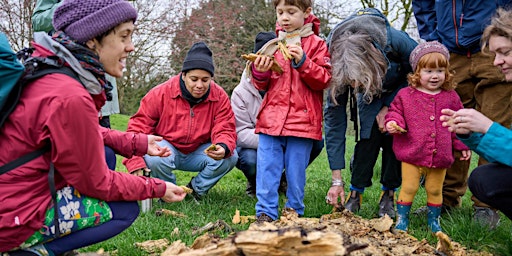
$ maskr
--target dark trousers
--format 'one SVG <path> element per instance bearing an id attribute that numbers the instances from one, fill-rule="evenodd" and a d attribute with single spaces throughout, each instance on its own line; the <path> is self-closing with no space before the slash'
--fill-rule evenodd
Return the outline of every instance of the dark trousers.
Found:
<path id="1" fill-rule="evenodd" d="M 512 219 L 512 167 L 500 164 L 492 163 L 488 164 L 482 165 L 473 170 L 468 180 L 468 186 L 474 197 L 496 209 L 501 211 L 510 219 Z"/>
<path id="2" fill-rule="evenodd" d="M 505 81 L 503 73 L 497 67 L 493 65 L 493 56 L 479 52 L 473 54 L 468 58 L 467 54 L 462 55 L 450 53 L 450 69 L 456 73 L 452 80 L 457 86 L 456 91 L 460 97 L 465 108 L 474 108 L 492 120 L 497 122 L 506 127 L 510 127 L 512 123 L 512 107 L 511 103 L 512 93 L 512 83 Z M 459 161 L 459 155 L 455 155 L 455 162 L 447 171 L 443 188 L 443 205 L 449 207 L 457 207 L 461 205 L 461 197 L 466 193 L 469 168 L 469 161 Z M 474 206 L 489 207 L 484 203 L 472 197 Z M 483 163 L 479 160 L 479 164 Z"/>
<path id="3" fill-rule="evenodd" d="M 59 255 L 65 252 L 77 249 L 103 241 L 115 236 L 123 231 L 131 225 L 139 215 L 139 206 L 137 201 L 128 201 L 124 202 L 118 201 L 120 202 L 107 202 L 111 209 L 113 215 L 112 219 L 98 226 L 88 228 L 74 232 L 51 241 L 43 245 L 49 250 L 52 251 L 55 255 Z"/>
<path id="4" fill-rule="evenodd" d="M 398 188 L 401 184 L 401 162 L 397 160 L 392 148 L 392 136 L 386 133 L 381 133 L 379 129 L 376 120 L 372 127 L 371 135 L 369 139 L 360 139 L 356 144 L 353 157 L 353 166 L 351 170 L 352 176 L 351 181 L 351 185 L 357 188 L 363 189 L 372 185 L 373 170 L 381 149 L 382 147 L 382 154 L 381 177 L 380 181 L 382 185 L 390 189 Z"/>
<path id="5" fill-rule="evenodd" d="M 113 149 L 107 146 L 105 146 L 105 156 L 106 162 L 110 170 L 115 170 L 116 166 L 116 157 L 115 153 Z M 109 116 L 104 116 L 99 119 L 100 126 L 107 128 L 111 128 Z"/>

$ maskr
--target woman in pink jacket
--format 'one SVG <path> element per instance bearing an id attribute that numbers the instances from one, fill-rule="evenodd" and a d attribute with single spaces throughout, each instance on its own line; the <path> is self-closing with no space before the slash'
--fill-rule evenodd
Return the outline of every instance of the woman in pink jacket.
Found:
<path id="1" fill-rule="evenodd" d="M 166 156 L 170 153 L 168 148 L 160 147 L 156 144 L 162 137 L 115 131 L 99 127 L 97 113 L 105 102 L 106 73 L 121 78 L 128 54 L 135 49 L 131 40 L 137 13 L 131 4 L 122 0 L 65 0 L 55 12 L 53 22 L 56 31 L 49 34 L 38 32 L 34 36 L 35 53 L 31 56 L 49 60 L 56 60 L 74 71 L 81 82 L 61 73 L 52 73 L 27 84 L 15 109 L 0 130 L 0 166 L 38 149 L 50 146 L 49 152 L 0 176 L 0 252 L 7 252 L 11 255 L 59 255 L 67 251 L 93 244 L 113 237 L 131 225 L 140 212 L 137 201 L 149 198 L 160 198 L 168 202 L 181 201 L 185 196 L 183 189 L 162 180 L 135 176 L 125 173 L 109 171 L 104 159 L 104 144 L 110 146 L 118 153 L 127 157 L 146 154 Z M 54 178 L 48 171 L 54 169 Z M 57 197 L 52 200 L 52 193 Z"/>

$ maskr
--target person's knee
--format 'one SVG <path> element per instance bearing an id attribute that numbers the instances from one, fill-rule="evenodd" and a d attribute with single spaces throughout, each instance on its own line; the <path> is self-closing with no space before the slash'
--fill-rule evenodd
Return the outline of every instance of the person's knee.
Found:
<path id="1" fill-rule="evenodd" d="M 121 201 L 117 202 L 110 202 L 108 203 L 112 211 L 113 216 L 112 218 L 113 220 L 117 220 L 124 224 L 127 227 L 131 225 L 137 218 L 139 216 L 140 210 L 139 206 L 137 201 Z"/>

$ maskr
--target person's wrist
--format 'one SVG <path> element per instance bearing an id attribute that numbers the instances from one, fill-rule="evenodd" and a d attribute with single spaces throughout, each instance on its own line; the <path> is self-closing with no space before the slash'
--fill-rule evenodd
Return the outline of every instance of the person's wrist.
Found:
<path id="1" fill-rule="evenodd" d="M 331 183 L 331 187 L 336 186 L 344 187 L 344 184 L 342 179 L 332 179 Z"/>

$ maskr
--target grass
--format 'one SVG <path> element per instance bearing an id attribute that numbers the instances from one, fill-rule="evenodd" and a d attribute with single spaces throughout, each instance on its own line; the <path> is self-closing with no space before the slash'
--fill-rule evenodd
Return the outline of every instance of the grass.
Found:
<path id="1" fill-rule="evenodd" d="M 214 186 L 201 202 L 197 203 L 188 196 L 184 201 L 170 204 L 161 204 L 155 199 L 153 203 L 152 212 L 142 213 L 132 226 L 117 236 L 101 243 L 82 249 L 82 251 L 96 251 L 102 248 L 106 251 L 116 251 L 118 255 L 149 255 L 135 247 L 133 243 L 166 238 L 171 241 L 180 240 L 190 246 L 198 235 L 191 235 L 194 229 L 219 220 L 223 220 L 231 226 L 235 232 L 247 229 L 249 224 L 239 225 L 230 224 L 236 209 L 240 210 L 241 215 L 254 215 L 256 199 L 244 195 L 246 180 L 241 171 L 233 169 Z M 494 230 L 490 231 L 472 222 L 472 207 L 471 194 L 469 190 L 463 198 L 462 208 L 453 210 L 450 214 L 442 215 L 441 222 L 443 230 L 453 239 L 469 249 L 489 252 L 495 255 L 512 255 L 512 247 L 510 240 L 512 227 L 509 219 L 502 215 L 500 226 Z M 326 204 L 324 198 L 329 187 L 331 176 L 325 149 L 320 155 L 307 169 L 307 181 L 304 201 L 306 206 L 305 217 L 319 217 L 330 212 L 332 208 Z M 374 184 L 365 191 L 363 202 L 359 215 L 365 218 L 373 218 L 377 217 L 380 188 L 380 160 L 375 167 L 375 172 L 373 178 Z M 436 238 L 428 231 L 426 217 L 411 214 L 411 222 L 409 228 L 409 233 L 420 240 L 425 239 L 431 244 L 435 246 Z M 125 130 L 129 116 L 115 115 L 111 117 L 111 122 L 114 129 Z M 182 218 L 163 216 L 157 216 L 153 213 L 161 207 L 186 214 L 187 218 Z M 412 211 L 426 204 L 426 194 L 422 187 L 416 196 Z M 178 185 L 185 185 L 193 177 L 194 173 L 176 171 Z M 348 162 L 354 146 L 354 140 L 350 138 L 347 141 L 347 152 L 346 157 Z M 350 180 L 350 174 L 349 170 L 343 170 L 343 179 L 347 185 Z M 121 158 L 118 156 L 117 171 L 127 171 L 121 163 Z M 217 231 L 217 235 L 225 237 L 229 235 L 229 231 Z M 471 170 L 476 166 L 476 157 L 472 159 Z M 180 232 L 176 235 L 172 234 L 175 229 Z M 281 208 L 285 198 L 281 197 Z"/>

